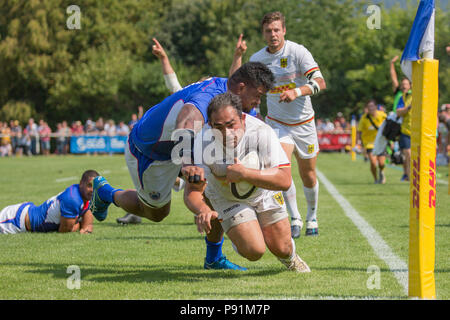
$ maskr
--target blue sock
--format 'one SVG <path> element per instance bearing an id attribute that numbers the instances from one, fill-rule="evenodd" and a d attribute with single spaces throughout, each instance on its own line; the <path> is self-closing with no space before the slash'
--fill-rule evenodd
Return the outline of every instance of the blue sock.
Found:
<path id="1" fill-rule="evenodd" d="M 118 191 L 122 191 L 122 189 L 116 189 L 111 186 L 112 185 L 106 184 L 105 185 L 98 189 L 98 193 L 101 199 L 106 202 L 113 203 L 117 206 L 118 205 L 114 203 L 114 193 Z"/>
<path id="2" fill-rule="evenodd" d="M 212 263 L 216 261 L 221 257 L 222 257 L 222 246 L 224 239 L 223 237 L 220 242 L 216 243 L 208 241 L 206 237 L 205 236 L 205 241 L 207 246 L 206 255 L 206 262 L 208 263 Z"/>

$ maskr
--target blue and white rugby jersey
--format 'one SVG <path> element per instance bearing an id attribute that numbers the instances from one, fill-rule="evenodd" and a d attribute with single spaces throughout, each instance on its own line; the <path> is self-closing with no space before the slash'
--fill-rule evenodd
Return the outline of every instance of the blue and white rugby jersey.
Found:
<path id="1" fill-rule="evenodd" d="M 158 160 L 162 161 L 170 159 L 171 152 L 174 146 L 174 141 L 171 140 L 172 133 L 175 129 L 177 117 L 184 104 L 193 104 L 202 114 L 204 119 L 204 123 L 208 121 L 207 116 L 207 110 L 209 103 L 216 95 L 227 92 L 227 78 L 211 77 L 202 82 L 194 83 L 171 95 L 148 110 L 133 128 L 130 134 L 129 139 L 130 149 L 134 149 L 134 147 L 144 155 L 153 160 Z"/>
<path id="2" fill-rule="evenodd" d="M 52 197 L 39 206 L 31 205 L 28 210 L 31 227 L 31 231 L 36 232 L 44 232 L 57 231 L 59 228 L 61 217 L 70 218 L 76 218 L 85 214 L 89 207 L 89 200 L 85 204 L 82 198 L 79 187 L 79 184 L 73 184 L 64 191 L 55 196 Z"/>

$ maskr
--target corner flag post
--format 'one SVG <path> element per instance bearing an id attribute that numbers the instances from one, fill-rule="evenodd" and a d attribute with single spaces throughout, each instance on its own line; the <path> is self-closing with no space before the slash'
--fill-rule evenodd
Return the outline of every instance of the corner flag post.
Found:
<path id="1" fill-rule="evenodd" d="M 433 59 L 424 59 L 413 63 L 413 85 L 411 139 L 411 173 L 410 196 L 410 237 L 409 260 L 409 296 L 430 299 L 436 298 L 434 273 L 435 255 L 435 217 L 436 195 L 436 141 L 438 93 L 438 61 Z"/>
<path id="2" fill-rule="evenodd" d="M 438 61 L 433 59 L 434 43 L 434 0 L 421 0 L 408 41 L 402 57 L 402 70 L 412 82 L 411 136 L 410 205 L 410 215 L 409 220 L 410 224 L 409 255 L 409 281 L 408 296 L 425 299 L 436 299 L 434 270 L 435 258 L 435 217 L 436 195 L 436 139 L 438 95 Z M 412 78 L 408 66 L 412 61 Z M 423 59 L 418 55 L 423 52 Z"/>
<path id="3" fill-rule="evenodd" d="M 357 135 L 356 131 L 356 121 L 354 116 L 353 115 L 351 122 L 351 155 L 352 161 L 356 161 L 356 151 L 355 153 Z"/>

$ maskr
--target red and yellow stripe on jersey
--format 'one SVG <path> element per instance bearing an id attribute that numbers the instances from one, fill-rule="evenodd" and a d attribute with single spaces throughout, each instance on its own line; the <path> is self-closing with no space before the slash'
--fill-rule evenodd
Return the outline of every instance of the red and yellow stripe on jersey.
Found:
<path id="1" fill-rule="evenodd" d="M 312 68 L 306 72 L 305 71 L 304 76 L 308 78 L 309 80 L 308 75 L 309 75 L 316 71 L 319 71 L 320 70 L 319 67 L 315 67 L 313 68 Z"/>

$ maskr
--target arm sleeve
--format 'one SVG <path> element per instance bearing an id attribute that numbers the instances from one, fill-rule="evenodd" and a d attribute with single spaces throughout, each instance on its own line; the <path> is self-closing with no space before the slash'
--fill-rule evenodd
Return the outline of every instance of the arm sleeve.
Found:
<path id="1" fill-rule="evenodd" d="M 195 106 L 201 113 L 204 119 L 204 122 L 208 122 L 207 111 L 210 100 L 211 101 L 214 97 L 216 95 L 210 92 L 201 92 L 191 96 L 186 102 L 185 100 L 185 104 L 191 104 Z"/>
<path id="2" fill-rule="evenodd" d="M 255 117 L 257 116 L 257 112 L 255 108 L 252 108 L 248 114 Z"/>
<path id="3" fill-rule="evenodd" d="M 174 93 L 181 90 L 182 88 L 177 78 L 177 77 L 176 73 L 172 73 L 164 75 L 165 84 L 167 88 L 168 88 L 170 92 Z"/>
<path id="4" fill-rule="evenodd" d="M 58 199 L 60 204 L 60 208 L 61 216 L 67 218 L 75 218 L 79 216 L 82 210 L 83 204 L 83 202 L 78 201 L 77 197 L 73 196 L 71 193 L 71 189 L 72 188 L 68 189 L 58 196 Z"/>
<path id="5" fill-rule="evenodd" d="M 299 60 L 298 61 L 301 73 L 305 76 L 306 76 L 313 71 L 318 70 L 319 70 L 319 66 L 318 65 L 315 61 L 312 55 L 306 48 L 302 46 L 298 46 L 296 50 L 296 54 Z"/>

